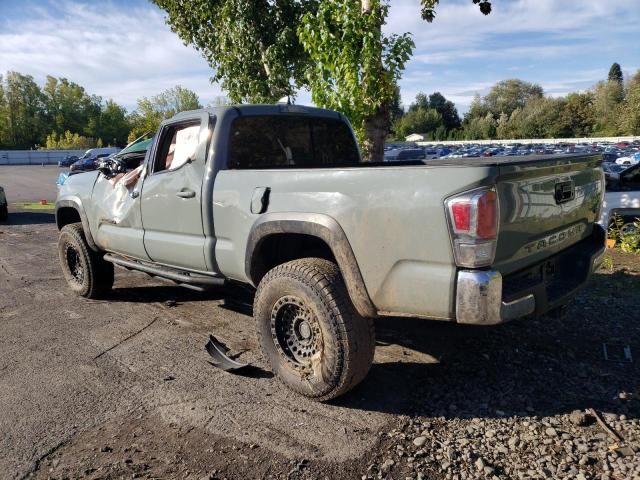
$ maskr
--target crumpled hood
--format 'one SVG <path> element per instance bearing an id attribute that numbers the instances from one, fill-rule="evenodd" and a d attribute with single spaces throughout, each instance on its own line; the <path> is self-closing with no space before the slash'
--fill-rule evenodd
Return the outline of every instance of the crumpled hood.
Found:
<path id="1" fill-rule="evenodd" d="M 100 172 L 98 171 L 90 171 L 69 176 L 64 183 L 59 189 L 58 194 L 58 199 L 70 196 L 79 196 L 90 195 L 96 180 Z"/>

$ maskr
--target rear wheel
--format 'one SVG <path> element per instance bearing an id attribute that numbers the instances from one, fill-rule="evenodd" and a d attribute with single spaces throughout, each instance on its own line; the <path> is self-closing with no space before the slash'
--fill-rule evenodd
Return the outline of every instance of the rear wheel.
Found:
<path id="1" fill-rule="evenodd" d="M 6 221 L 8 218 L 8 207 L 7 205 L 3 205 L 1 206 L 0 207 L 0 221 Z"/>
<path id="2" fill-rule="evenodd" d="M 255 299 L 254 312 L 259 340 L 264 354 L 270 363 L 275 374 L 290 388 L 306 396 L 322 401 L 336 398 L 351 389 L 365 378 L 372 363 L 375 346 L 373 321 L 360 316 L 352 305 L 337 265 L 327 260 L 316 258 L 306 258 L 292 261 L 278 266 L 267 273 L 258 286 Z"/>
<path id="3" fill-rule="evenodd" d="M 114 265 L 104 260 L 101 255 L 91 250 L 86 241 L 81 223 L 75 223 L 64 226 L 60 233 L 58 244 L 59 257 L 64 276 L 71 290 L 81 296 L 88 298 L 99 298 L 104 296 L 111 290 L 114 280 Z"/>

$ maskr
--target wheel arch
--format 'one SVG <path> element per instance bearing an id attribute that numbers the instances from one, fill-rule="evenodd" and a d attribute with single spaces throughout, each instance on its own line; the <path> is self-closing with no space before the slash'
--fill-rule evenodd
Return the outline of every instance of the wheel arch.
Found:
<path id="1" fill-rule="evenodd" d="M 84 233 L 87 243 L 91 249 L 97 252 L 99 250 L 93 239 L 89 226 L 88 220 L 84 211 L 81 206 L 80 202 L 72 199 L 66 199 L 57 201 L 55 214 L 57 227 L 59 231 L 66 225 L 73 223 L 82 223 Z"/>
<path id="2" fill-rule="evenodd" d="M 344 231 L 335 219 L 323 214 L 297 213 L 273 213 L 261 215 L 252 227 L 248 239 L 245 257 L 245 273 L 255 287 L 269 269 L 287 261 L 312 256 L 317 256 L 335 261 L 339 268 L 351 300 L 360 315 L 371 318 L 377 316 L 377 311 L 369 296 L 354 254 Z M 285 256 L 273 254 L 271 246 L 284 241 L 290 243 Z"/>

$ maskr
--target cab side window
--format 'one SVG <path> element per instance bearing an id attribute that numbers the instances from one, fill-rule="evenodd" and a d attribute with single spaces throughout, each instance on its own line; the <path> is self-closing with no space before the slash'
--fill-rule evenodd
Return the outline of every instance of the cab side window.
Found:
<path id="1" fill-rule="evenodd" d="M 189 162 L 194 160 L 199 142 L 200 122 L 190 122 L 190 123 L 171 125 L 164 128 L 161 137 L 154 164 L 154 173 L 165 171 L 175 170 Z"/>

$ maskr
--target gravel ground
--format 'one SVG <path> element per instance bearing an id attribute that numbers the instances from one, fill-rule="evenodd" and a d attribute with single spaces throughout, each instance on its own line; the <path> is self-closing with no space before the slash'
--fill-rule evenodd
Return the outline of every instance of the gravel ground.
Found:
<path id="1" fill-rule="evenodd" d="M 609 268 L 599 272 L 590 288 L 582 293 L 571 306 L 564 320 L 545 319 L 519 322 L 500 328 L 486 330 L 474 338 L 466 338 L 459 345 L 460 357 L 448 361 L 428 380 L 439 387 L 417 384 L 415 393 L 420 399 L 413 414 L 407 415 L 399 427 L 384 435 L 383 453 L 369 465 L 363 478 L 472 479 L 640 479 L 640 384 L 639 354 L 640 322 L 640 258 L 611 251 Z M 609 354 L 616 357 L 604 360 L 604 343 Z M 625 358 L 624 347 L 631 351 L 631 362 Z"/>
<path id="2" fill-rule="evenodd" d="M 411 319 L 387 318 L 376 321 L 378 341 L 374 366 L 365 382 L 349 394 L 329 404 L 316 404 L 289 392 L 269 373 L 258 352 L 246 293 L 229 289 L 204 295 L 150 281 L 143 275 L 118 272 L 111 302 L 92 302 L 70 296 L 61 278 L 55 253 L 56 232 L 49 215 L 14 212 L 11 225 L 0 225 L 0 478 L 76 479 L 152 478 L 229 479 L 266 478 L 281 479 L 517 479 L 521 478 L 640 479 L 640 400 L 639 258 L 616 252 L 608 253 L 610 269 L 599 271 L 590 287 L 579 295 L 564 319 L 527 320 L 490 328 L 475 328 Z M 246 378 L 221 372 L 210 366 L 203 348 L 209 332 L 220 336 L 245 361 L 254 361 L 258 369 Z M 632 361 L 625 360 L 624 347 L 631 351 Z M 177 300 L 174 308 L 163 304 L 168 299 Z M 603 343 L 608 345 L 609 361 L 604 358 Z"/>

